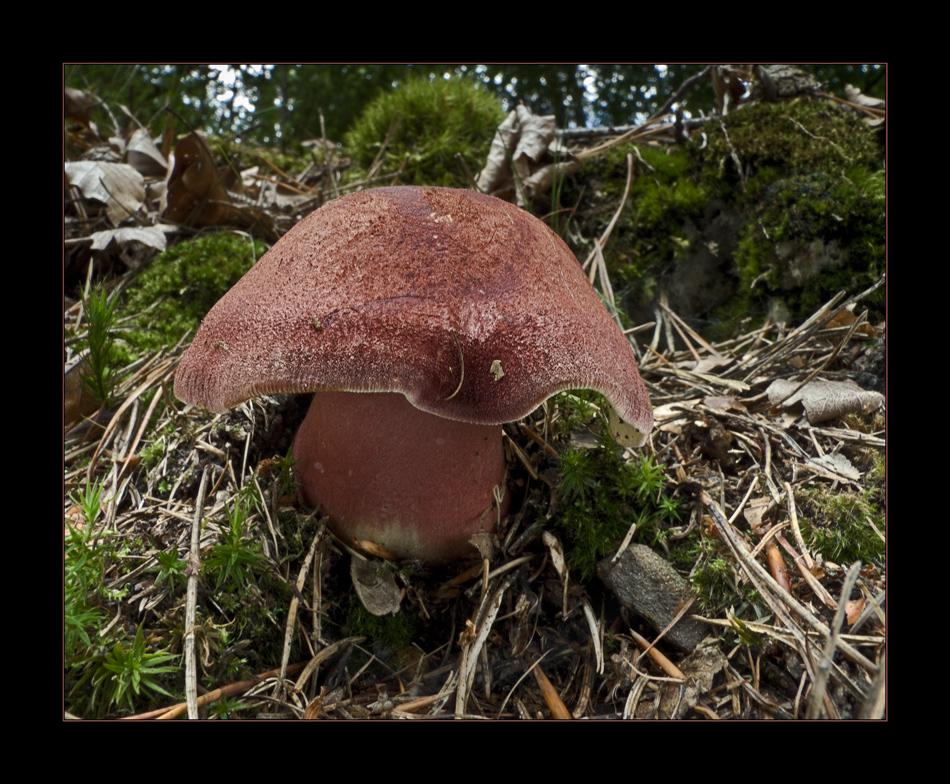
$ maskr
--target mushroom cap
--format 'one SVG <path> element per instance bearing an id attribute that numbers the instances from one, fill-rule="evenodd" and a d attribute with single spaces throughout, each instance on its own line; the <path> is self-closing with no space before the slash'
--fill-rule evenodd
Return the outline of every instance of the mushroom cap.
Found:
<path id="1" fill-rule="evenodd" d="M 180 399 L 219 412 L 260 394 L 318 391 L 400 392 L 417 408 L 444 418 L 478 424 L 499 424 L 522 418 L 559 390 L 585 388 L 601 392 L 611 404 L 611 432 L 622 442 L 639 445 L 653 427 L 652 409 L 630 345 L 603 305 L 570 250 L 545 224 L 509 203 L 476 192 L 432 187 L 388 187 L 359 192 L 327 203 L 289 230 L 210 311 L 180 363 L 174 389 Z"/>

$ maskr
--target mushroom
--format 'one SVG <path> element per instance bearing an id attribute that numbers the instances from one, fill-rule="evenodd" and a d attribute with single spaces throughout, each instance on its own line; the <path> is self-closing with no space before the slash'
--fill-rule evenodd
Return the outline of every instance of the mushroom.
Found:
<path id="1" fill-rule="evenodd" d="M 355 193 L 325 204 L 288 232 L 209 312 L 181 361 L 174 389 L 181 400 L 220 412 L 258 394 L 316 392 L 293 448 L 302 500 L 327 512 L 337 536 L 374 541 L 400 556 L 433 559 L 458 557 L 475 551 L 469 539 L 478 532 L 491 532 L 508 507 L 501 424 L 523 418 L 555 392 L 580 388 L 600 391 L 610 403 L 610 433 L 621 445 L 640 446 L 653 426 L 652 409 L 628 341 L 608 314 L 570 250 L 545 224 L 507 202 L 469 191 L 429 187 L 386 187 Z"/>

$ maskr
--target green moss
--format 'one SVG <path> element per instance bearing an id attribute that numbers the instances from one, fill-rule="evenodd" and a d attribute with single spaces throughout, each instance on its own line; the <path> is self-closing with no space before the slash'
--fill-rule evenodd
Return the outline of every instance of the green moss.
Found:
<path id="1" fill-rule="evenodd" d="M 827 103 L 806 98 L 800 98 L 789 102 L 765 103 L 746 107 L 729 115 L 723 121 L 726 135 L 716 121 L 705 125 L 709 145 L 696 151 L 697 158 L 704 163 L 704 180 L 720 181 L 724 178 L 735 184 L 740 178 L 733 157 L 733 151 L 742 164 L 746 178 L 752 180 L 771 169 L 786 172 L 820 171 L 829 174 L 842 174 L 855 167 L 878 168 L 884 156 L 873 134 L 856 115 L 840 111 Z"/>
<path id="2" fill-rule="evenodd" d="M 742 588 L 737 582 L 733 564 L 717 549 L 709 553 L 700 553 L 689 583 L 697 595 L 702 611 L 718 610 L 725 604 L 734 605 L 737 599 L 742 593 Z"/>
<path id="3" fill-rule="evenodd" d="M 698 181 L 686 150 L 678 147 L 665 149 L 640 147 L 638 156 L 648 165 L 648 169 L 639 168 L 630 189 L 629 202 L 631 208 L 627 228 L 643 239 L 649 246 L 656 242 L 661 235 L 682 236 L 682 225 L 685 220 L 697 218 L 703 214 L 710 197 L 709 188 Z M 622 188 L 626 179 L 626 156 L 632 149 L 625 145 L 610 152 L 608 162 L 610 180 Z M 678 246 L 674 245 L 669 248 L 674 251 Z"/>
<path id="4" fill-rule="evenodd" d="M 400 651 L 410 644 L 416 636 L 418 624 L 418 616 L 411 606 L 403 606 L 396 615 L 377 616 L 369 613 L 355 595 L 350 596 L 350 608 L 344 626 L 348 635 L 366 636 L 368 646 L 375 650 L 381 659 L 388 659 L 395 652 L 398 657 Z"/>
<path id="5" fill-rule="evenodd" d="M 158 432 L 150 432 L 148 443 L 144 445 L 140 451 L 140 457 L 145 470 L 149 471 L 156 467 L 165 455 L 166 449 L 166 439 L 175 432 L 175 423 L 169 422 Z"/>
<path id="6" fill-rule="evenodd" d="M 867 563 L 874 561 L 883 562 L 885 555 L 885 543 L 874 529 L 885 535 L 886 521 L 884 505 L 884 459 L 881 455 L 876 457 L 868 477 L 868 487 L 860 492 L 829 492 L 822 488 L 813 489 L 801 488 L 796 493 L 796 502 L 799 508 L 800 523 L 806 544 L 826 559 L 839 564 L 849 564 L 857 560 Z"/>
<path id="7" fill-rule="evenodd" d="M 559 470 L 560 482 L 556 523 L 563 536 L 569 567 L 585 581 L 594 577 L 597 562 L 616 547 L 633 523 L 638 525 L 635 541 L 653 544 L 662 536 L 663 524 L 677 520 L 680 515 L 678 502 L 663 493 L 666 482 L 662 467 L 654 462 L 651 455 L 643 454 L 637 459 L 626 461 L 608 434 L 601 415 L 594 423 L 600 442 L 598 448 L 580 449 L 569 444 L 562 449 Z M 561 393 L 554 402 L 559 408 L 563 425 L 573 428 L 589 420 L 592 410 L 605 410 L 602 398 L 594 392 Z"/>
<path id="8" fill-rule="evenodd" d="M 761 320 L 778 299 L 796 321 L 801 321 L 841 289 L 851 293 L 869 287 L 884 269 L 885 231 L 883 152 L 878 133 L 828 102 L 804 98 L 795 101 L 745 107 L 721 120 L 711 119 L 683 145 L 660 147 L 637 145 L 635 173 L 629 197 L 604 254 L 618 294 L 638 319 L 648 318 L 659 287 L 666 288 L 671 304 L 712 339 L 730 337 L 749 318 Z M 597 197 L 586 213 L 578 210 L 582 236 L 597 236 L 612 217 L 626 181 L 626 145 L 586 163 L 584 179 L 595 184 Z M 872 320 L 883 316 L 883 289 L 879 298 L 868 299 Z M 563 203 L 572 204 L 580 199 L 580 191 L 564 194 Z"/>
<path id="9" fill-rule="evenodd" d="M 745 291 L 758 282 L 760 293 L 784 292 L 793 312 L 811 313 L 839 290 L 853 291 L 868 287 L 883 272 L 885 244 L 884 227 L 883 177 L 867 170 L 855 170 L 846 174 L 832 175 L 821 172 L 794 174 L 774 181 L 763 188 L 741 238 L 735 260 Z"/>
<path id="10" fill-rule="evenodd" d="M 797 489 L 795 495 L 801 527 L 807 545 L 821 554 L 824 558 L 840 564 L 848 564 L 859 559 L 866 563 L 873 561 L 883 562 L 885 555 L 885 543 L 881 538 L 886 532 L 886 456 L 883 450 L 861 450 L 851 448 L 847 455 L 854 465 L 864 472 L 860 491 L 836 490 L 831 491 L 825 486 L 814 484 Z M 858 432 L 884 431 L 884 415 L 879 412 L 871 417 L 853 414 L 845 418 L 846 426 Z"/>
<path id="11" fill-rule="evenodd" d="M 725 122 L 729 138 L 714 126 L 710 128 L 708 148 L 701 153 L 704 179 L 718 178 L 722 191 L 746 213 L 734 259 L 740 280 L 738 291 L 744 312 L 764 312 L 768 297 L 779 294 L 797 320 L 810 314 L 839 290 L 856 291 L 867 287 L 883 272 L 885 244 L 883 156 L 875 136 L 857 118 L 816 101 L 801 99 L 790 103 L 756 105 L 730 115 Z M 735 166 L 734 153 L 743 166 L 744 185 Z"/>
<path id="12" fill-rule="evenodd" d="M 584 198 L 590 182 L 596 183 L 598 198 L 592 212 L 583 218 L 582 234 L 595 237 L 612 218 L 625 186 L 628 154 L 633 154 L 636 168 L 629 195 L 606 250 L 605 259 L 619 294 L 645 303 L 652 300 L 660 277 L 675 260 L 685 258 L 692 244 L 685 227 L 701 222 L 712 194 L 709 188 L 696 177 L 695 163 L 683 147 L 654 147 L 625 145 L 608 151 L 605 155 L 586 164 L 581 189 L 564 193 L 562 202 L 570 205 Z"/>
<path id="13" fill-rule="evenodd" d="M 265 250 L 264 243 L 226 232 L 219 232 L 201 236 L 173 247 L 156 257 L 145 271 L 132 284 L 122 305 L 124 313 L 135 316 L 135 328 L 125 334 L 125 340 L 132 355 L 175 344 L 190 330 L 196 330 L 202 319 L 222 295 L 240 279 Z"/>
<path id="14" fill-rule="evenodd" d="M 370 166 L 378 154 L 393 124 L 398 121 L 398 128 L 387 146 L 383 173 L 395 172 L 403 166 L 400 185 L 437 185 L 451 187 L 470 187 L 469 180 L 454 156 L 462 155 L 473 175 L 482 167 L 496 129 L 506 115 L 497 97 L 464 78 L 453 78 L 448 80 L 413 79 L 391 91 L 383 93 L 369 105 L 345 137 L 346 152 L 364 169 Z"/>

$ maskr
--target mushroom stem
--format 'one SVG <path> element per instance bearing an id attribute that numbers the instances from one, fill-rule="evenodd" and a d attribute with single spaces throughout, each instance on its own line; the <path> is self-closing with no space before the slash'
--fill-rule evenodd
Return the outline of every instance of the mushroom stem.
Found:
<path id="1" fill-rule="evenodd" d="M 312 506 L 320 505 L 331 518 L 333 530 L 349 543 L 353 538 L 373 541 L 404 557 L 453 558 L 476 552 L 468 540 L 476 533 L 493 531 L 499 516 L 492 488 L 504 486 L 505 462 L 500 425 L 479 425 L 450 420 L 418 410 L 400 393 L 317 392 L 296 438 L 293 449 L 302 501 Z M 506 513 L 509 499 L 506 492 L 501 501 L 501 513 Z"/>

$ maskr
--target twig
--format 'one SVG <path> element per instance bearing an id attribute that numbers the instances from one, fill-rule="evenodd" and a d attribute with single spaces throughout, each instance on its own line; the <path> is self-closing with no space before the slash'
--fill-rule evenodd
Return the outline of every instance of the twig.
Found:
<path id="1" fill-rule="evenodd" d="M 504 580 L 490 598 L 486 595 L 477 614 L 473 638 L 469 644 L 463 646 L 462 660 L 459 667 L 459 682 L 456 697 L 456 704 L 455 711 L 457 716 L 464 715 L 474 676 L 476 662 L 489 634 L 500 607 L 502 599 L 511 582 L 509 578 Z"/>
<path id="2" fill-rule="evenodd" d="M 280 672 L 280 680 L 284 681 L 286 676 L 299 601 L 310 566 L 313 560 L 317 545 L 322 535 L 322 530 L 319 529 L 314 537 L 304 562 L 299 571 L 296 583 L 296 591 L 291 600 L 285 627 L 285 637 Z"/>
<path id="3" fill-rule="evenodd" d="M 824 700 L 833 657 L 836 649 L 840 642 L 839 633 L 846 616 L 846 607 L 852 590 L 860 573 L 861 562 L 857 561 L 850 567 L 842 587 L 841 596 L 835 616 L 832 623 L 831 634 L 826 642 L 822 657 L 816 669 L 815 679 L 809 699 L 809 703 L 806 718 L 815 719 L 819 717 Z"/>
<path id="4" fill-rule="evenodd" d="M 785 605 L 826 639 L 830 639 L 831 633 L 828 627 L 824 624 L 787 592 L 783 590 L 767 571 L 754 560 L 748 557 L 738 540 L 734 530 L 707 492 L 703 489 L 700 493 L 700 500 L 710 512 L 718 530 L 757 589 L 793 633 L 799 632 L 798 628 L 791 620 L 786 611 L 771 598 L 765 588 L 765 584 L 783 599 Z M 876 674 L 879 667 L 850 645 L 839 640 L 839 647 L 845 656 L 872 674 Z"/>
<path id="5" fill-rule="evenodd" d="M 796 506 L 793 491 L 790 483 L 786 481 L 784 485 L 786 493 L 787 504 L 793 535 L 804 562 L 804 566 L 806 570 L 810 570 L 814 568 L 814 562 L 804 541 L 799 525 Z"/>
<path id="6" fill-rule="evenodd" d="M 712 66 L 708 64 L 702 71 L 686 79 L 676 91 L 655 113 L 651 120 L 669 112 L 672 106 L 680 101 L 683 95 L 696 84 L 708 77 Z"/>
<path id="7" fill-rule="evenodd" d="M 202 474 L 197 497 L 191 532 L 190 562 L 188 572 L 184 645 L 185 673 L 185 685 L 188 719 L 198 719 L 197 686 L 197 670 L 195 640 L 197 593 L 199 574 L 200 569 L 195 567 L 200 551 L 200 533 L 204 502 L 210 468 L 206 466 Z"/>

